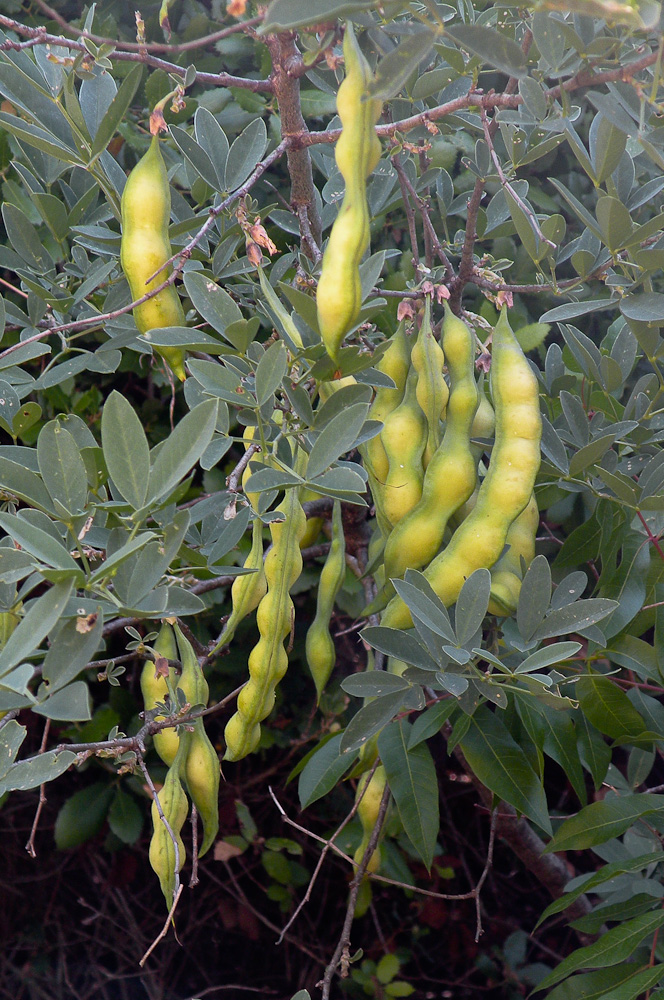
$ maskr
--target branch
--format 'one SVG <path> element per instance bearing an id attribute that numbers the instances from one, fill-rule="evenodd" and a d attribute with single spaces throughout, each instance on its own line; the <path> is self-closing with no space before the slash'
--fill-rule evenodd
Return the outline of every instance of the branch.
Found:
<path id="1" fill-rule="evenodd" d="M 31 39 L 31 45 L 48 44 L 84 53 L 91 60 L 90 53 L 83 41 L 77 41 L 48 33 L 43 27 L 30 27 L 4 15 L 0 15 L 0 26 Z M 271 80 L 256 80 L 239 77 L 226 73 L 196 72 L 195 82 L 216 86 L 236 87 L 250 90 L 254 92 L 264 91 L 272 92 Z M 182 78 L 186 76 L 187 68 L 149 54 L 146 45 L 136 45 L 137 51 L 128 51 L 116 50 L 112 56 L 118 61 L 139 62 L 154 68 L 159 68 Z M 8 39 L 0 45 L 0 50 L 16 49 L 20 44 Z M 108 39 L 108 44 L 117 45 L 116 41 Z"/>
<path id="2" fill-rule="evenodd" d="M 329 1000 L 332 980 L 338 966 L 341 965 L 340 974 L 342 979 L 347 977 L 350 963 L 350 933 L 360 886 L 370 860 L 378 844 L 390 799 L 390 792 L 389 785 L 385 785 L 376 822 L 363 856 L 351 883 L 345 918 L 340 938 L 332 958 L 326 968 L 322 984 L 322 1000 Z"/>
<path id="3" fill-rule="evenodd" d="M 180 43 L 161 43 L 157 42 L 145 43 L 119 41 L 89 32 L 74 26 L 61 15 L 42 0 L 36 0 L 37 5 L 49 18 L 74 35 L 79 38 L 86 38 L 98 45 L 115 45 L 118 49 L 130 51 L 166 52 L 170 54 L 177 54 L 210 45 L 240 31 L 247 31 L 262 23 L 263 17 L 259 16 L 241 22 L 237 22 L 225 28 L 203 37 Z"/>
<path id="4" fill-rule="evenodd" d="M 272 58 L 273 68 L 270 80 L 279 106 L 282 140 L 297 135 L 299 139 L 309 133 L 301 111 L 299 75 L 294 75 L 293 71 L 301 65 L 303 61 L 295 41 L 294 33 L 284 32 L 279 34 L 267 36 L 265 41 Z M 301 237 L 307 255 L 315 260 L 322 241 L 322 229 L 316 205 L 311 158 L 306 143 L 289 146 L 287 156 L 291 187 L 291 202 L 300 222 Z M 304 228 L 302 222 L 302 212 L 306 221 Z M 311 236 L 314 245 L 307 239 L 307 235 Z"/>

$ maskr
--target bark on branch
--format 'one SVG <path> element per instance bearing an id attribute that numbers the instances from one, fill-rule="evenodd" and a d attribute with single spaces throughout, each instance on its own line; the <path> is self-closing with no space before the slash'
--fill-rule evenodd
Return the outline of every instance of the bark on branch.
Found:
<path id="1" fill-rule="evenodd" d="M 300 98 L 300 85 L 298 72 L 302 59 L 293 32 L 285 32 L 265 38 L 272 59 L 273 69 L 270 78 L 280 111 L 282 138 L 290 140 L 290 136 L 306 134 L 308 130 L 302 114 Z M 310 152 L 307 146 L 296 148 L 294 144 L 287 149 L 288 168 L 291 181 L 291 203 L 299 220 L 303 249 L 313 261 L 319 256 L 322 237 L 321 225 L 316 203 Z"/>

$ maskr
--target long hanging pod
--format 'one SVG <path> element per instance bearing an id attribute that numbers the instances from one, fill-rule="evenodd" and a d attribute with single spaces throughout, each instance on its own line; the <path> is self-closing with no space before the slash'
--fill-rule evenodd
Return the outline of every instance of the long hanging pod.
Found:
<path id="1" fill-rule="evenodd" d="M 342 132 L 336 146 L 335 155 L 338 168 L 345 181 L 345 193 L 338 215 L 333 225 L 324 254 L 316 297 L 319 328 L 323 342 L 331 358 L 336 361 L 343 338 L 358 321 L 362 297 L 359 266 L 370 239 L 366 184 L 380 157 L 381 146 L 373 128 L 381 112 L 381 103 L 368 96 L 373 73 L 357 42 L 352 24 L 349 20 L 346 24 L 343 47 L 346 75 L 337 93 L 337 109 L 342 125 Z"/>
<path id="2" fill-rule="evenodd" d="M 508 529 L 530 501 L 540 461 L 541 420 L 537 381 L 510 326 L 504 307 L 493 334 L 491 388 L 496 420 L 495 440 L 489 469 L 478 492 L 475 506 L 455 532 L 447 546 L 423 572 L 438 598 L 448 607 L 456 601 L 464 582 L 476 569 L 492 567 L 502 554 Z M 393 598 L 382 616 L 381 625 L 406 629 L 412 626 L 412 618 L 404 602 L 398 596 Z"/>

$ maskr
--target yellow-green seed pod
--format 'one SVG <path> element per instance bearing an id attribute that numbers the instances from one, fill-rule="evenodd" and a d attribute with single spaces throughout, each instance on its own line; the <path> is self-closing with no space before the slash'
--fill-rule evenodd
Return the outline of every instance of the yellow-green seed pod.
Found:
<path id="1" fill-rule="evenodd" d="M 207 706 L 209 698 L 209 687 L 202 670 L 195 652 L 190 642 L 184 635 L 179 625 L 175 623 L 174 628 L 179 654 L 179 658 L 182 665 L 181 674 L 177 686 L 184 694 L 187 702 L 193 706 L 198 705 Z"/>
<path id="2" fill-rule="evenodd" d="M 140 684 L 145 710 L 153 710 L 156 704 L 164 702 L 168 694 L 168 685 L 165 677 L 155 673 L 155 663 L 151 660 L 146 660 L 141 673 Z M 168 727 L 154 734 L 153 739 L 155 749 L 165 764 L 172 765 L 178 750 L 179 738 L 175 728 Z M 164 621 L 153 647 L 154 651 L 160 656 L 171 661 L 179 659 L 174 632 L 169 622 Z M 177 679 L 175 670 L 172 666 L 169 670 L 172 689 L 176 687 Z M 155 716 L 155 721 L 162 721 L 166 716 Z"/>
<path id="3" fill-rule="evenodd" d="M 471 428 L 478 403 L 477 387 L 474 378 L 474 347 L 472 333 L 465 324 L 449 311 L 443 325 L 443 344 L 450 376 L 451 389 L 447 406 L 447 417 L 444 438 L 434 454 L 424 474 L 421 500 L 398 524 L 386 542 L 385 555 L 385 571 L 387 580 L 402 577 L 407 568 L 419 569 L 429 564 L 440 548 L 449 518 L 472 494 L 476 481 L 476 462 L 471 450 L 470 441 Z"/>
<path id="4" fill-rule="evenodd" d="M 332 526 L 332 538 L 329 552 L 319 578 L 316 616 L 306 635 L 306 655 L 309 668 L 316 687 L 318 702 L 332 672 L 336 659 L 336 651 L 329 627 L 335 601 L 345 577 L 345 542 L 340 501 L 334 500 Z"/>
<path id="5" fill-rule="evenodd" d="M 537 381 L 509 325 L 507 311 L 503 309 L 493 335 L 491 387 L 496 417 L 495 441 L 488 472 L 481 485 L 474 508 L 454 533 L 448 545 L 423 572 L 434 591 L 447 607 L 456 601 L 464 582 L 477 568 L 491 568 L 502 554 L 508 529 L 530 500 L 540 462 L 541 421 Z M 400 597 L 394 597 L 385 611 L 381 623 L 386 627 L 407 628 L 412 627 L 412 617 Z"/>
<path id="6" fill-rule="evenodd" d="M 257 623 L 261 639 L 248 656 L 249 680 L 238 696 L 237 711 L 227 724 L 225 731 L 226 750 L 225 759 L 233 761 L 239 760 L 256 749 L 260 740 L 260 722 L 268 716 L 274 706 L 276 686 L 283 677 L 288 667 L 288 657 L 283 644 L 293 626 L 294 607 L 289 592 L 301 573 L 302 561 L 299 543 L 306 526 L 306 518 L 299 499 L 297 489 L 289 489 L 277 510 L 285 516 L 283 521 L 270 523 L 272 546 L 266 556 L 264 565 L 268 591 L 258 606 Z"/>
<path id="7" fill-rule="evenodd" d="M 203 824 L 203 838 L 198 851 L 199 858 L 205 854 L 216 838 L 219 827 L 219 809 L 218 805 L 220 776 L 220 764 L 217 752 L 206 734 L 202 718 L 198 718 L 194 724 L 190 746 L 184 765 L 183 774 L 189 794 L 197 810 Z"/>
<path id="8" fill-rule="evenodd" d="M 412 369 L 407 381 L 403 402 L 387 416 L 380 436 L 388 461 L 388 471 L 383 492 L 382 510 L 393 527 L 414 508 L 421 498 L 424 472 L 422 465 L 422 458 L 427 436 L 426 419 L 417 401 L 416 395 L 417 375 Z"/>
<path id="9" fill-rule="evenodd" d="M 424 314 L 418 336 L 412 349 L 411 359 L 413 367 L 417 373 L 417 381 L 416 394 L 418 402 L 427 419 L 427 439 L 423 456 L 423 463 L 425 470 L 439 446 L 441 439 L 441 420 L 445 419 L 449 390 L 443 375 L 443 368 L 445 361 L 443 350 L 434 336 L 431 324 L 431 306 L 430 297 L 426 295 Z"/>
<path id="10" fill-rule="evenodd" d="M 319 328 L 323 342 L 331 358 L 337 362 L 339 349 L 345 336 L 358 321 L 362 298 L 359 265 L 369 242 L 369 215 L 366 194 L 366 179 L 375 167 L 380 154 L 380 144 L 373 129 L 380 112 L 380 103 L 366 97 L 373 74 L 357 42 L 351 22 L 347 22 L 343 46 L 346 74 L 337 94 L 337 109 L 342 125 L 342 132 L 335 151 L 337 165 L 346 185 L 343 200 L 325 249 L 316 297 Z"/>
<path id="11" fill-rule="evenodd" d="M 389 377 L 395 384 L 394 388 L 378 387 L 375 396 L 369 411 L 368 418 L 383 423 L 402 401 L 410 368 L 411 345 L 406 330 L 405 322 L 402 322 L 393 336 L 389 347 L 376 365 L 376 370 Z M 370 477 L 373 495 L 382 496 L 382 488 L 388 475 L 388 462 L 380 435 L 377 435 L 362 445 L 360 449 L 366 469 Z"/>
<path id="12" fill-rule="evenodd" d="M 534 494 L 526 507 L 511 525 L 507 533 L 506 543 L 510 547 L 491 569 L 491 598 L 489 604 L 488 613 L 503 617 L 514 614 L 517 610 L 522 578 L 522 559 L 527 569 L 535 555 L 535 542 L 539 519 L 539 511 Z"/>
<path id="13" fill-rule="evenodd" d="M 172 255 L 168 232 L 171 205 L 170 188 L 158 138 L 154 136 L 147 152 L 132 170 L 125 185 L 121 201 L 122 233 L 120 260 L 133 300 L 138 299 L 164 282 L 172 270 L 170 266 L 161 271 L 152 281 L 147 281 Z M 151 329 L 185 325 L 185 317 L 177 290 L 171 285 L 134 309 L 133 314 L 140 333 L 146 335 Z M 179 348 L 153 346 L 153 350 L 162 356 L 177 377 L 183 382 L 187 376 L 184 367 L 185 352 Z"/>
<path id="14" fill-rule="evenodd" d="M 170 910 L 174 900 L 176 873 L 182 870 L 186 857 L 185 845 L 180 834 L 188 813 L 188 801 L 180 779 L 180 773 L 186 755 L 191 734 L 186 732 L 181 739 L 177 754 L 166 775 L 164 784 L 158 794 L 159 804 L 177 842 L 177 857 L 173 839 L 162 820 L 155 802 L 152 803 L 151 812 L 153 827 L 153 834 L 149 849 L 149 860 L 152 868 L 158 876 L 167 907 Z"/>
<path id="15" fill-rule="evenodd" d="M 218 831 L 218 796 L 220 776 L 219 758 L 205 731 L 203 719 L 198 717 L 193 724 L 191 732 L 187 732 L 188 748 L 181 765 L 181 774 L 184 778 L 190 795 L 203 823 L 203 838 L 199 850 L 199 856 L 203 855 L 213 843 Z M 206 706 L 209 699 L 209 688 L 192 645 L 176 623 L 175 630 L 182 670 L 177 688 L 183 691 L 189 704 Z"/>
<path id="16" fill-rule="evenodd" d="M 359 779 L 356 795 L 356 801 L 360 800 L 357 811 L 362 825 L 363 834 L 362 839 L 354 854 L 355 863 L 360 863 L 368 846 L 379 815 L 382 798 L 386 783 L 386 776 L 384 767 L 380 764 L 371 776 L 367 772 Z M 360 885 L 354 916 L 361 917 L 369 907 L 371 900 L 370 880 L 365 877 Z M 377 846 L 369 860 L 366 871 L 370 873 L 375 873 L 380 869 L 381 857 L 380 846 Z"/>
<path id="17" fill-rule="evenodd" d="M 213 652 L 230 643 L 234 637 L 237 627 L 250 613 L 256 609 L 260 601 L 265 595 L 267 588 L 263 563 L 262 523 L 260 518 L 254 518 L 252 524 L 252 545 L 244 563 L 244 568 L 253 570 L 250 574 L 241 575 L 235 578 L 231 588 L 232 610 L 222 634 Z"/>

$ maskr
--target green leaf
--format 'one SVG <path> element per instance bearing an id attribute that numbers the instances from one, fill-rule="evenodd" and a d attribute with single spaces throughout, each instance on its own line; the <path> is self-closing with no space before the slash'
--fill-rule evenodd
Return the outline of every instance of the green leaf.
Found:
<path id="1" fill-rule="evenodd" d="M 545 832 L 551 832 L 551 827 L 546 799 L 540 780 L 531 767 L 523 750 L 514 740 L 498 716 L 484 706 L 476 711 L 470 722 L 470 728 L 459 743 L 471 768 L 481 782 L 497 795 L 540 826 Z"/>
<path id="2" fill-rule="evenodd" d="M 376 649 L 390 656 L 426 670 L 436 670 L 439 666 L 414 635 L 403 631 L 382 626 L 369 626 L 362 631 L 362 638 Z M 369 676 L 365 674 L 352 676 Z"/>
<path id="3" fill-rule="evenodd" d="M 110 829 L 124 844 L 135 844 L 141 834 L 143 823 L 143 815 L 135 800 L 119 787 L 116 791 L 108 813 L 108 820 Z"/>
<path id="4" fill-rule="evenodd" d="M 584 879 L 571 890 L 552 902 L 545 910 L 538 921 L 537 926 L 544 922 L 548 917 L 567 909 L 578 897 L 592 891 L 596 886 L 601 885 L 621 874 L 640 871 L 650 866 L 664 862 L 664 853 L 660 851 L 641 855 L 627 860 L 622 859 L 611 863 L 604 866 L 586 879 Z M 574 879 L 575 883 L 580 880 Z"/>
<path id="5" fill-rule="evenodd" d="M 0 125 L 16 138 L 45 153 L 69 164 L 84 164 L 79 155 L 63 143 L 58 142 L 52 133 L 47 130 L 17 118 L 16 115 L 0 112 Z"/>
<path id="6" fill-rule="evenodd" d="M 391 51 L 381 59 L 377 66 L 374 79 L 370 83 L 368 91 L 372 97 L 381 101 L 388 101 L 397 95 L 420 64 L 431 53 L 437 34 L 427 29 L 416 31 L 408 35 Z"/>
<path id="7" fill-rule="evenodd" d="M 3 489 L 32 506 L 50 513 L 54 512 L 51 498 L 40 477 L 29 469 L 0 455 L 0 485 Z"/>
<path id="8" fill-rule="evenodd" d="M 85 507 L 87 496 L 87 474 L 80 450 L 73 437 L 58 420 L 52 420 L 41 428 L 37 444 L 37 452 L 40 472 L 44 483 L 54 502 L 56 501 L 70 514 L 80 513 Z"/>
<path id="9" fill-rule="evenodd" d="M 627 319 L 640 322 L 652 323 L 658 326 L 664 325 L 664 294 L 656 292 L 646 292 L 644 293 L 627 295 L 619 301 L 620 310 Z"/>
<path id="10" fill-rule="evenodd" d="M 422 742 L 427 740 L 438 733 L 454 711 L 456 706 L 453 699 L 449 698 L 428 707 L 416 720 L 412 726 L 408 747 L 409 751 Z"/>
<path id="11" fill-rule="evenodd" d="M 304 8 L 301 0 L 273 0 L 268 7 L 263 23 L 259 29 L 259 34 L 265 34 L 335 20 L 340 17 L 357 12 L 364 12 L 376 5 L 369 0 L 310 0 Z"/>
<path id="12" fill-rule="evenodd" d="M 133 406 L 119 391 L 113 390 L 106 400 L 102 413 L 101 426 L 101 437 L 105 463 L 114 485 L 124 499 L 135 509 L 141 508 L 146 500 L 150 467 L 148 442 L 141 422 Z"/>
<path id="13" fill-rule="evenodd" d="M 2 206 L 2 215 L 9 240 L 13 248 L 23 259 L 32 271 L 39 275 L 47 273 L 53 266 L 53 261 L 34 228 L 21 210 L 9 202 L 5 201 Z"/>
<path id="14" fill-rule="evenodd" d="M 281 384 L 288 367 L 287 355 L 285 347 L 282 341 L 276 341 L 263 354 L 256 368 L 255 376 L 256 398 L 258 405 L 262 407 L 273 395 Z"/>
<path id="15" fill-rule="evenodd" d="M 632 232 L 633 227 L 631 217 L 626 207 L 619 199 L 608 196 L 599 197 L 596 207 L 596 217 L 605 242 L 609 249 L 613 252 L 624 246 Z"/>
<path id="16" fill-rule="evenodd" d="M 19 724 L 16 720 L 11 719 L 4 725 L 0 731 L 0 779 L 4 776 L 14 762 L 23 741 L 27 733 L 26 727 Z"/>
<path id="17" fill-rule="evenodd" d="M 377 697 L 394 692 L 402 692 L 409 689 L 409 683 L 399 676 L 383 670 L 372 670 L 351 675 L 342 681 L 341 687 L 344 691 L 352 696 L 362 698 Z"/>
<path id="18" fill-rule="evenodd" d="M 87 721 L 91 719 L 91 699 L 88 685 L 83 681 L 75 681 L 51 695 L 37 705 L 33 707 L 32 711 L 47 718 L 64 721 Z"/>
<path id="19" fill-rule="evenodd" d="M 599 462 L 612 445 L 615 439 L 615 433 L 609 433 L 598 437 L 577 451 L 572 457 L 570 461 L 569 472 L 571 476 L 577 477 L 585 470 L 591 466 Z"/>
<path id="20" fill-rule="evenodd" d="M 526 572 L 520 594 L 517 611 L 517 624 L 520 634 L 528 642 L 535 634 L 543 619 L 551 599 L 551 573 L 547 558 L 539 554 L 533 561 Z"/>
<path id="21" fill-rule="evenodd" d="M 409 743 L 412 727 L 407 721 L 402 719 L 383 730 L 378 737 L 378 748 L 381 761 L 385 769 L 390 790 L 394 797 L 401 820 L 408 837 L 427 869 L 431 869 L 439 826 L 438 785 L 434 763 L 426 744 L 422 742 L 409 750 Z"/>
<path id="22" fill-rule="evenodd" d="M 351 751 L 358 751 L 373 736 L 389 723 L 404 705 L 405 697 L 410 693 L 402 690 L 381 696 L 370 702 L 358 711 L 348 725 L 341 738 L 340 753 L 345 754 Z"/>
<path id="23" fill-rule="evenodd" d="M 108 783 L 96 782 L 77 792 L 67 800 L 61 808 L 56 820 L 54 833 L 57 850 L 73 849 L 97 834 L 104 823 L 113 794 L 113 788 Z"/>
<path id="24" fill-rule="evenodd" d="M 42 669 L 42 676 L 48 686 L 48 690 L 51 695 L 74 679 L 77 675 L 93 657 L 101 642 L 103 618 L 99 607 L 96 613 L 97 617 L 90 631 L 79 632 L 77 620 L 68 621 L 58 632 L 47 652 Z"/>
<path id="25" fill-rule="evenodd" d="M 636 737 L 648 729 L 645 721 L 633 706 L 624 692 L 609 678 L 596 674 L 580 676 L 575 689 L 581 708 L 591 723 L 601 732 L 615 739 Z"/>
<path id="26" fill-rule="evenodd" d="M 13 667 L 30 656 L 62 616 L 72 590 L 72 580 L 55 584 L 34 602 L 25 616 L 9 638 L 0 655 L 0 676 L 7 674 Z"/>
<path id="27" fill-rule="evenodd" d="M 625 150 L 627 139 L 627 135 L 605 116 L 601 115 L 595 136 L 594 147 L 592 151 L 593 165 L 598 185 L 602 183 L 611 175 L 618 165 Z M 632 224 L 630 219 L 628 232 L 631 232 Z M 616 107 L 620 107 L 616 101 Z"/>
<path id="28" fill-rule="evenodd" d="M 455 629 L 459 646 L 465 645 L 474 637 L 481 625 L 486 614 L 490 596 L 491 582 L 491 575 L 488 569 L 478 569 L 464 582 L 455 606 Z"/>
<path id="29" fill-rule="evenodd" d="M 546 848 L 546 852 L 570 850 L 582 850 L 605 842 L 622 834 L 639 819 L 644 816 L 664 809 L 664 796 L 645 793 L 630 795 L 616 796 L 592 803 L 575 815 L 564 821 Z"/>
<path id="30" fill-rule="evenodd" d="M 35 757 L 15 763 L 0 781 L 0 794 L 14 790 L 28 790 L 55 779 L 67 770 L 75 760 L 76 756 L 73 752 L 66 750 L 61 752 L 53 751 L 48 751 Z"/>
<path id="31" fill-rule="evenodd" d="M 539 641 L 552 637 L 557 637 L 563 634 L 582 630 L 604 619 L 618 606 L 618 602 L 602 598 L 594 598 L 576 602 L 572 605 L 551 611 L 534 633 L 532 638 Z"/>
<path id="32" fill-rule="evenodd" d="M 456 645 L 457 641 L 446 609 L 429 584 L 428 580 L 419 572 L 408 570 L 404 580 L 392 580 L 399 596 L 403 599 L 412 615 L 446 641 Z"/>
<path id="33" fill-rule="evenodd" d="M 163 497 L 179 483 L 199 459 L 212 439 L 217 417 L 217 404 L 215 400 L 209 400 L 195 406 L 178 424 L 161 446 L 150 473 L 148 492 L 150 502 Z"/>
<path id="34" fill-rule="evenodd" d="M 242 185 L 256 167 L 264 153 L 267 145 L 267 132 L 263 119 L 259 117 L 250 122 L 231 145 L 226 162 L 225 173 L 225 188 L 229 191 L 233 191 Z"/>
<path id="35" fill-rule="evenodd" d="M 515 672 L 517 674 L 540 670 L 548 666 L 555 665 L 574 656 L 582 646 L 580 642 L 562 642 L 548 645 L 530 655 L 516 667 Z"/>
<path id="36" fill-rule="evenodd" d="M 53 535 L 30 523 L 27 518 L 5 513 L 0 513 L 0 525 L 7 533 L 21 548 L 35 556 L 41 561 L 54 568 L 78 572 L 79 568 L 63 544 L 54 538 Z"/>
<path id="37" fill-rule="evenodd" d="M 228 140 L 223 130 L 212 113 L 206 108 L 199 106 L 194 114 L 194 125 L 197 142 L 207 154 L 214 167 L 217 181 L 212 187 L 221 191 L 224 187 L 225 166 L 229 148 Z"/>
<path id="38" fill-rule="evenodd" d="M 624 982 L 610 990 L 603 996 L 602 1000 L 634 1000 L 659 982 L 664 976 L 664 965 L 658 964 L 653 967 L 647 966 Z"/>
<path id="39" fill-rule="evenodd" d="M 610 748 L 596 728 L 592 726 L 584 713 L 579 710 L 575 715 L 575 721 L 578 739 L 580 757 L 584 765 L 591 773 L 595 789 L 598 790 L 602 785 L 610 763 L 612 754 Z"/>
<path id="40" fill-rule="evenodd" d="M 341 754 L 340 747 L 343 734 L 339 733 L 331 738 L 310 757 L 301 772 L 298 785 L 298 791 L 301 809 L 304 809 L 328 793 L 341 779 L 356 759 L 359 751 Z"/>
<path id="41" fill-rule="evenodd" d="M 307 479 L 311 480 L 325 472 L 339 457 L 349 451 L 357 438 L 367 415 L 368 403 L 359 403 L 349 407 L 343 412 L 332 418 L 318 436 L 310 452 L 306 473 Z"/>
<path id="42" fill-rule="evenodd" d="M 526 59 L 521 48 L 514 40 L 486 25 L 456 23 L 451 27 L 446 25 L 445 34 L 462 47 L 476 54 L 485 62 L 511 77 L 521 79 L 527 75 Z"/>
<path id="43" fill-rule="evenodd" d="M 575 971 L 582 968 L 604 968 L 617 965 L 626 960 L 641 942 L 664 923 L 664 912 L 660 910 L 656 912 L 641 915 L 612 928 L 593 944 L 576 950 L 558 965 L 555 970 L 538 983 L 536 992 L 551 987 Z"/>
<path id="44" fill-rule="evenodd" d="M 104 560 L 104 561 L 90 576 L 88 581 L 90 585 L 96 584 L 103 580 L 112 578 L 115 574 L 113 571 L 132 556 L 155 538 L 154 532 L 144 532 L 144 533 L 128 541 Z"/>
<path id="45" fill-rule="evenodd" d="M 585 805 L 587 798 L 583 771 L 577 748 L 577 740 L 575 727 L 567 714 L 556 710 L 549 706 L 541 705 L 540 716 L 544 738 L 542 750 L 562 768 L 567 776 L 581 804 Z"/>
<path id="46" fill-rule="evenodd" d="M 185 271 L 183 280 L 185 287 L 195 309 L 215 331 L 225 337 L 235 347 L 241 350 L 245 349 L 243 343 L 237 342 L 237 338 L 232 339 L 226 335 L 226 329 L 243 318 L 240 309 L 228 293 L 208 277 L 198 272 L 192 271 Z"/>
<path id="47" fill-rule="evenodd" d="M 207 152 L 183 129 L 177 126 L 170 126 L 170 134 L 190 164 L 205 182 L 214 190 L 220 189 L 219 180 L 213 162 Z"/>
<path id="48" fill-rule="evenodd" d="M 96 133 L 91 152 L 91 162 L 96 159 L 107 148 L 117 129 L 124 119 L 143 78 L 144 67 L 140 64 L 135 64 L 124 78 L 107 111 Z"/>
<path id="49" fill-rule="evenodd" d="M 606 991 L 627 980 L 642 967 L 642 963 L 638 962 L 622 963 L 618 968 L 614 967 L 576 975 L 571 977 L 553 989 L 547 996 L 546 1000 L 602 1000 Z M 650 1000 L 660 1000 L 653 994 Z"/>

